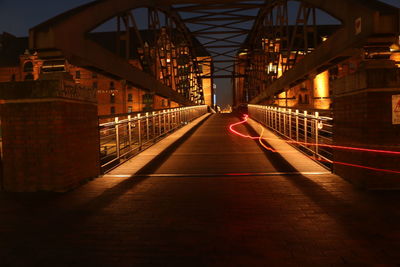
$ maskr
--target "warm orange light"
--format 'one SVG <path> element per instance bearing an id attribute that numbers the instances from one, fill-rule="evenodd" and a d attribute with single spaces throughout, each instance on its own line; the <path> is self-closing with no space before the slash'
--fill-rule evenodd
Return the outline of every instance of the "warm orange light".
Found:
<path id="1" fill-rule="evenodd" d="M 317 75 L 314 80 L 314 97 L 315 99 L 314 104 L 314 108 L 319 109 L 329 109 L 330 105 L 329 92 L 329 73 L 330 72 L 326 71 Z"/>
<path id="2" fill-rule="evenodd" d="M 391 60 L 395 61 L 396 64 L 399 69 L 400 67 L 400 52 L 393 52 L 390 57 Z"/>
<path id="3" fill-rule="evenodd" d="M 279 94 L 278 97 L 278 105 L 281 106 L 286 106 L 286 101 L 287 95 L 286 97 L 286 92 L 283 92 Z"/>

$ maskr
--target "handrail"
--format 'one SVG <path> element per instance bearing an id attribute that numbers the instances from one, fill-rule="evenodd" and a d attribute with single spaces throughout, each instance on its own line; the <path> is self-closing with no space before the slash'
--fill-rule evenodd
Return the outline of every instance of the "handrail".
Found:
<path id="1" fill-rule="evenodd" d="M 207 113 L 207 105 L 194 106 L 168 109 L 155 111 L 129 114 L 119 114 L 115 116 L 99 117 L 100 155 L 101 171 L 104 173 L 127 160 L 141 151 L 149 147 L 160 140 L 168 134 L 187 124 L 191 121 Z"/>
<path id="2" fill-rule="evenodd" d="M 307 111 L 300 112 L 298 109 L 294 110 L 290 108 L 284 108 L 271 106 L 257 105 L 250 105 L 249 103 L 248 108 L 249 116 L 266 126 L 286 139 L 292 145 L 321 162 L 328 168 L 332 168 L 333 154 L 332 148 L 329 146 L 333 144 L 333 118 L 325 116 L 320 116 L 318 111 L 311 114 Z"/>

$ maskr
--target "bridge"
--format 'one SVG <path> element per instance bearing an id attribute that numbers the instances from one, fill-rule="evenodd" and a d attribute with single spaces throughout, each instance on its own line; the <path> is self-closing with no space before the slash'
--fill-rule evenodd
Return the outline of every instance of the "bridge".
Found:
<path id="1" fill-rule="evenodd" d="M 182 0 L 105 0 L 92 2 L 64 13 L 30 29 L 27 50 L 19 57 L 21 70 L 16 69 L 9 80 L 0 83 L 1 146 L 0 211 L 4 219 L 0 223 L 0 235 L 5 241 L 0 253 L 4 266 L 59 266 L 102 265 L 106 266 L 209 265 L 233 266 L 375 265 L 400 265 L 398 232 L 399 208 L 392 204 L 399 200 L 400 170 L 400 9 L 375 0 L 300 0 L 235 1 L 215 0 L 198 1 Z M 233 113 L 219 113 L 213 84 L 221 79 L 230 79 L 233 95 Z M 133 106 L 133 90 L 138 93 L 142 102 L 137 110 Z M 1 48 L 16 42 L 16 38 L 5 36 Z M 98 84 L 107 82 L 107 104 Z M 124 102 L 121 108 L 115 105 L 119 96 Z"/>

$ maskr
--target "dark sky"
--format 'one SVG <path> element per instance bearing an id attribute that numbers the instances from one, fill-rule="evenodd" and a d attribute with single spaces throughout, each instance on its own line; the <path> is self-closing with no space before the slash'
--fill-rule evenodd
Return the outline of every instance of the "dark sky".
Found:
<path id="1" fill-rule="evenodd" d="M 15 35 L 19 37 L 28 36 L 28 29 L 54 16 L 70 9 L 86 3 L 92 2 L 92 0 L 66 0 L 62 1 L 58 0 L 0 0 L 0 32 L 7 32 Z M 230 80 L 224 79 L 226 80 L 217 81 L 217 90 L 222 92 L 217 96 L 219 97 L 218 102 L 223 106 L 232 102 L 230 90 Z M 397 7 L 400 8 L 400 0 L 380 0 Z"/>

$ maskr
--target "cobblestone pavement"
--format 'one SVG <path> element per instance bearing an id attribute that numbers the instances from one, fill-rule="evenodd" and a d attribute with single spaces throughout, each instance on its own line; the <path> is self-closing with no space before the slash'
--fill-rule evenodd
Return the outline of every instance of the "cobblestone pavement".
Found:
<path id="1" fill-rule="evenodd" d="M 306 176 L 294 174 L 293 169 L 278 156 L 262 150 L 256 142 L 231 135 L 226 129 L 228 123 L 239 120 L 231 115 L 213 115 L 163 162 L 157 162 L 147 167 L 140 176 L 129 178 L 110 177 L 97 179 L 71 192 L 63 194 L 22 194 L 0 193 L 0 266 L 346 266 L 400 266 L 400 213 L 399 208 L 400 192 L 367 192 L 359 191 L 338 177 L 329 174 Z M 226 175 L 232 173 L 249 173 L 246 175 Z M 263 171 L 267 175 L 251 175 Z"/>

